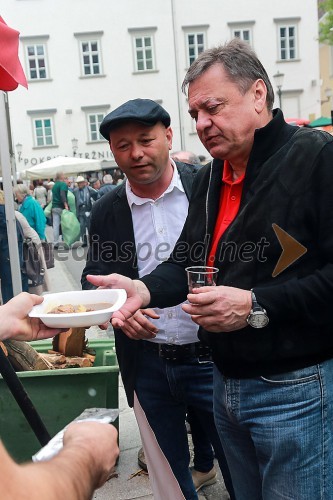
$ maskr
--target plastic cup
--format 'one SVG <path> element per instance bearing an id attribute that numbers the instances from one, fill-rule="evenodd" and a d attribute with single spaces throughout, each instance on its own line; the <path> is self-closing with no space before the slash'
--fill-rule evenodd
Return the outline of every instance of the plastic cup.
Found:
<path id="1" fill-rule="evenodd" d="M 187 273 L 189 291 L 192 292 L 193 288 L 197 288 L 207 286 L 216 286 L 216 280 L 219 269 L 215 267 L 203 266 L 192 266 L 185 269 Z"/>

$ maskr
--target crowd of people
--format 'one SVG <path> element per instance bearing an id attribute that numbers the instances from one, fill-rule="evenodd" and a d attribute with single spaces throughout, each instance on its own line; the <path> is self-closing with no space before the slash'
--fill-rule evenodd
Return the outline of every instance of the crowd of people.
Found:
<path id="1" fill-rule="evenodd" d="M 231 500 L 333 499 L 333 343 L 330 314 L 333 295 L 333 225 L 331 168 L 333 141 L 331 134 L 286 124 L 281 109 L 273 109 L 274 91 L 265 69 L 250 46 L 236 38 L 225 45 L 203 51 L 187 71 L 182 88 L 187 97 L 190 116 L 194 119 L 199 138 L 213 159 L 205 166 L 192 153 L 180 151 L 171 154 L 173 134 L 170 115 L 160 104 L 148 99 L 133 99 L 122 104 L 105 117 L 99 128 L 127 180 L 119 185 L 106 177 L 102 187 L 96 177 L 89 184 L 79 176 L 74 193 L 77 214 L 89 218 L 81 227 L 82 242 L 88 245 L 87 261 L 82 275 L 82 288 L 124 288 L 128 301 L 112 316 L 118 361 L 129 405 L 133 407 L 138 422 L 154 497 L 163 500 L 198 500 L 197 490 L 215 480 L 214 456 L 218 462 Z M 24 294 L 3 306 L 13 319 L 8 332 L 21 338 L 54 334 L 28 322 L 26 314 L 39 297 Z M 59 242 L 59 225 L 62 210 L 69 208 L 67 181 L 60 173 L 52 188 L 52 213 L 55 243 Z M 191 266 L 215 266 L 218 271 L 216 285 L 188 289 L 187 267 Z M 20 189 L 21 206 L 39 230 L 31 196 Z M 283 247 L 277 228 L 306 250 L 297 256 Z M 194 467 L 191 471 L 186 420 L 191 424 L 195 446 Z M 107 471 L 118 453 L 112 437 L 108 450 Z M 98 454 L 93 463 L 97 476 L 103 468 Z M 69 483 L 76 481 L 71 469 L 68 474 Z M 19 300 L 25 301 L 25 307 L 18 308 Z"/>

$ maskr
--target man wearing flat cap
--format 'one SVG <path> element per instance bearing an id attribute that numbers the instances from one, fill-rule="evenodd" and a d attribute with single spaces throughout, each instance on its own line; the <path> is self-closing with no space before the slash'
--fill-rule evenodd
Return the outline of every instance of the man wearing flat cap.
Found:
<path id="1" fill-rule="evenodd" d="M 106 194 L 94 205 L 91 216 L 90 243 L 86 265 L 81 279 L 84 290 L 103 285 L 103 281 L 109 274 L 118 273 L 133 279 L 146 275 L 169 256 L 181 232 L 186 216 L 193 183 L 199 167 L 172 161 L 169 155 L 172 145 L 172 132 L 169 115 L 163 107 L 150 99 L 134 99 L 123 104 L 105 117 L 100 127 L 100 132 L 109 142 L 117 164 L 127 178 L 125 182 Z M 118 360 L 129 404 L 133 406 L 140 429 L 153 490 L 155 498 L 183 499 L 192 500 L 197 499 L 196 490 L 205 484 L 214 482 L 216 474 L 215 468 L 202 471 L 202 475 L 192 479 L 189 467 L 189 453 L 185 421 L 186 412 L 189 405 L 197 410 L 212 443 L 228 489 L 233 499 L 230 478 L 223 451 L 215 426 L 213 416 L 213 369 L 209 348 L 198 340 L 197 327 L 179 306 L 163 309 L 146 309 L 138 312 L 126 322 L 122 330 L 116 330 L 115 335 Z"/>
<path id="2" fill-rule="evenodd" d="M 76 179 L 75 181 L 78 187 L 74 189 L 73 193 L 75 197 L 76 209 L 76 214 L 78 219 L 80 223 L 80 234 L 82 242 L 82 247 L 86 247 L 88 240 L 87 234 L 89 234 L 90 218 L 91 211 L 93 202 L 97 200 L 98 192 L 90 186 L 87 185 L 87 181 L 84 177 L 80 175 Z"/>

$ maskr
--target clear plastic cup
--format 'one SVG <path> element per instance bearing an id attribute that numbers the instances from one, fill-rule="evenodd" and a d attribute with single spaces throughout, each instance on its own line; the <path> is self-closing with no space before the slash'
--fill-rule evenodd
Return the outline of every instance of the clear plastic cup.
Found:
<path id="1" fill-rule="evenodd" d="M 192 292 L 193 288 L 197 288 L 207 286 L 216 286 L 216 280 L 219 269 L 215 267 L 203 266 L 192 266 L 185 269 L 187 273 L 189 291 Z"/>

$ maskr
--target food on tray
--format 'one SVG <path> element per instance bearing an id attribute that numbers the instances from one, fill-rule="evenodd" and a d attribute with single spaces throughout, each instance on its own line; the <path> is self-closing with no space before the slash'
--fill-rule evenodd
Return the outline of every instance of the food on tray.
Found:
<path id="1" fill-rule="evenodd" d="M 100 303 L 98 304 L 89 304 L 84 305 L 80 304 L 78 305 L 74 305 L 70 304 L 60 305 L 51 309 L 48 313 L 49 314 L 62 314 L 81 313 L 95 311 L 103 309 L 107 309 L 113 305 L 109 303 Z"/>

